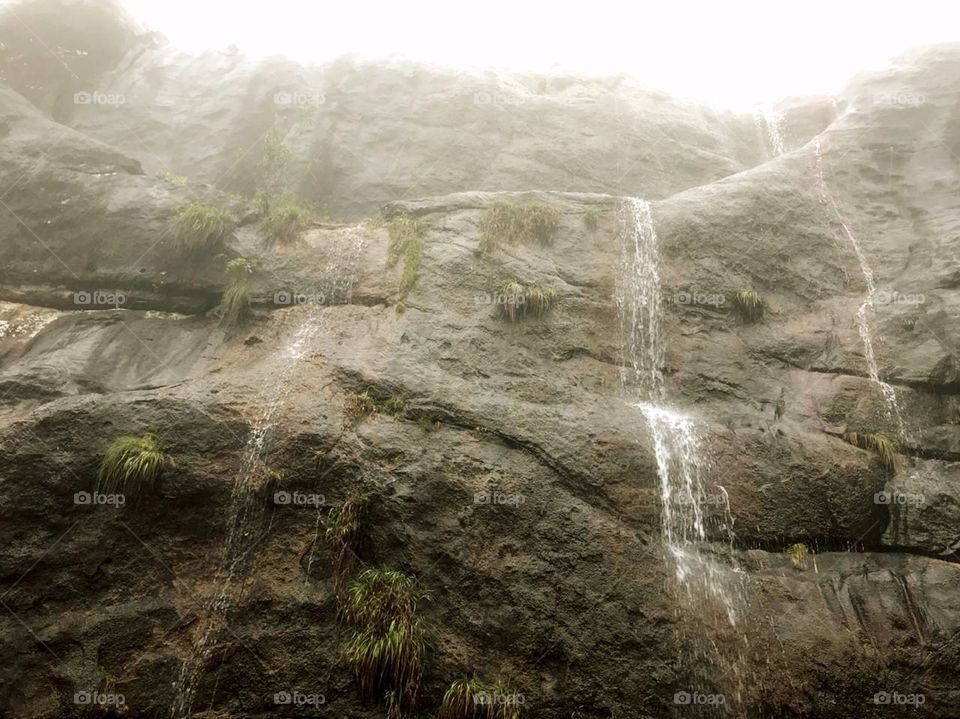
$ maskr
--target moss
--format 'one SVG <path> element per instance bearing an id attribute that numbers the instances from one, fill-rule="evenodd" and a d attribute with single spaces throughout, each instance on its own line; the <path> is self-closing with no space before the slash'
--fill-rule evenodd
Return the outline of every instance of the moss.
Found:
<path id="1" fill-rule="evenodd" d="M 163 179 L 167 182 L 176 186 L 183 186 L 187 184 L 188 180 L 187 176 L 178 175 L 171 172 L 167 172 L 163 175 Z"/>
<path id="2" fill-rule="evenodd" d="M 538 286 L 528 286 L 516 281 L 508 281 L 501 285 L 496 296 L 497 300 L 496 308 L 498 314 L 501 318 L 511 322 L 519 322 L 529 318 L 541 318 L 559 300 L 559 293 L 553 289 L 544 289 Z"/>
<path id="3" fill-rule="evenodd" d="M 177 209 L 173 235 L 173 243 L 177 252 L 185 255 L 204 250 L 216 249 L 230 235 L 237 225 L 237 218 L 230 212 L 212 205 L 200 203 L 189 203 Z"/>
<path id="4" fill-rule="evenodd" d="M 427 433 L 431 433 L 441 428 L 441 422 L 432 420 L 429 417 L 423 416 L 416 421 L 421 430 Z"/>
<path id="5" fill-rule="evenodd" d="M 484 211 L 479 224 L 480 236 L 480 249 L 485 254 L 495 251 L 503 245 L 518 242 L 545 245 L 551 244 L 559 227 L 561 214 L 558 208 L 542 203 L 537 202 L 520 205 L 505 201 L 497 201 Z"/>
<path id="6" fill-rule="evenodd" d="M 894 443 L 887 435 L 880 433 L 868 433 L 846 432 L 843 436 L 844 441 L 865 450 L 873 452 L 879 459 L 885 470 L 892 474 L 896 471 L 896 449 Z"/>
<path id="7" fill-rule="evenodd" d="M 385 401 L 380 405 L 380 409 L 385 413 L 395 417 L 401 416 L 405 412 L 406 400 L 400 396 L 392 396 Z"/>
<path id="8" fill-rule="evenodd" d="M 220 305 L 221 323 L 227 327 L 236 327 L 244 323 L 252 315 L 251 292 L 249 286 L 249 282 L 254 272 L 254 264 L 245 258 L 236 258 L 227 263 L 226 269 L 228 282 L 223 294 Z"/>
<path id="9" fill-rule="evenodd" d="M 312 212 L 293 201 L 288 201 L 275 207 L 261 219 L 261 227 L 268 243 L 272 245 L 277 243 L 284 244 L 291 244 L 297 239 L 313 218 Z"/>
<path id="10" fill-rule="evenodd" d="M 388 269 L 394 267 L 402 260 L 403 266 L 399 288 L 400 301 L 403 302 L 416 283 L 421 263 L 425 242 L 426 235 L 430 226 L 424 221 L 409 215 L 400 215 L 389 220 L 385 223 L 390 236 L 387 265 Z"/>
<path id="11" fill-rule="evenodd" d="M 733 309 L 744 323 L 756 323 L 763 319 L 766 309 L 766 303 L 762 296 L 757 292 L 751 289 L 741 289 L 736 292 L 733 299 Z"/>
<path id="12" fill-rule="evenodd" d="M 97 483 L 98 492 L 128 495 L 136 498 L 154 490 L 157 482 L 163 473 L 174 466 L 172 458 L 160 450 L 153 435 L 147 434 L 140 436 L 123 436 L 113 441 L 107 450 L 102 460 Z"/>

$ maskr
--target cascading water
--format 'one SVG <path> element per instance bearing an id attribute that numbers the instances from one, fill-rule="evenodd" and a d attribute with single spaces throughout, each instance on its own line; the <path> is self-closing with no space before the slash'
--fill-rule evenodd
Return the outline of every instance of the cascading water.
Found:
<path id="1" fill-rule="evenodd" d="M 856 314 L 858 329 L 862 344 L 869 378 L 878 388 L 882 397 L 887 415 L 895 423 L 900 440 L 905 438 L 905 427 L 894 387 L 880 378 L 870 327 L 869 316 L 875 313 L 875 301 L 876 289 L 873 270 L 870 266 L 859 242 L 846 223 L 833 196 L 827 189 L 823 173 L 823 156 L 820 142 L 818 138 L 814 144 L 817 169 L 819 194 L 821 203 L 830 207 L 842 231 L 858 262 L 866 288 L 866 295 Z"/>
<path id="2" fill-rule="evenodd" d="M 662 317 L 659 248 L 650 206 L 644 200 L 629 198 L 624 203 L 621 261 L 617 301 L 621 324 L 623 361 L 622 383 L 625 392 L 644 416 L 653 439 L 660 483 L 662 529 L 668 557 L 679 583 L 690 595 L 706 593 L 720 601 L 731 624 L 736 624 L 736 603 L 729 586 L 729 571 L 702 553 L 700 545 L 707 540 L 704 510 L 708 502 L 695 426 L 692 419 L 663 406 L 664 386 L 662 371 L 664 348 L 660 328 Z M 727 531 L 732 526 L 725 492 L 719 487 L 723 501 L 717 503 L 726 517 L 720 522 Z"/>
<path id="3" fill-rule="evenodd" d="M 324 327 L 328 305 L 351 300 L 355 266 L 363 248 L 363 235 L 358 233 L 352 236 L 346 245 L 337 245 L 338 250 L 324 270 L 326 291 L 320 296 L 322 301 L 308 304 L 305 317 L 288 345 L 275 355 L 282 367 L 261 394 L 263 410 L 252 426 L 237 476 L 231 491 L 227 537 L 219 566 L 215 593 L 204 604 L 204 611 L 191 657 L 184 662 L 174 686 L 174 700 L 171 706 L 170 719 L 186 719 L 190 717 L 199 679 L 206 664 L 215 650 L 220 632 L 226 627 L 233 582 L 243 575 L 245 563 L 262 535 L 257 529 L 263 518 L 263 503 L 261 489 L 269 471 L 262 459 L 265 442 L 277 414 L 283 407 L 294 385 L 291 381 L 300 361 L 309 351 L 315 338 Z"/>
<path id="4" fill-rule="evenodd" d="M 758 121 L 763 124 L 766 136 L 770 149 L 774 156 L 782 155 L 785 151 L 784 137 L 782 129 L 783 115 L 769 108 L 764 108 L 757 111 Z"/>

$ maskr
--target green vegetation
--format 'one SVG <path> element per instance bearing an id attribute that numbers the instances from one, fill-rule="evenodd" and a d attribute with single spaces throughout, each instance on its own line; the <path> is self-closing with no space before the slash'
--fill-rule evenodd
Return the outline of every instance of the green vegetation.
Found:
<path id="1" fill-rule="evenodd" d="M 786 552 L 790 558 L 793 565 L 797 569 L 802 570 L 806 568 L 806 561 L 809 554 L 809 549 L 806 544 L 801 543 L 797 543 L 788 547 Z"/>
<path id="2" fill-rule="evenodd" d="M 249 287 L 249 281 L 254 271 L 254 266 L 252 262 L 244 258 L 236 258 L 227 263 L 226 270 L 228 282 L 223 294 L 220 305 L 221 315 L 221 323 L 228 327 L 237 327 L 251 316 L 251 293 Z"/>
<path id="3" fill-rule="evenodd" d="M 113 441 L 103 457 L 97 481 L 97 491 L 108 494 L 120 494 L 138 497 L 154 489 L 158 480 L 164 471 L 173 467 L 174 463 L 171 457 L 160 450 L 153 435 L 146 434 L 141 436 L 123 436 Z"/>
<path id="4" fill-rule="evenodd" d="M 598 229 L 600 216 L 600 212 L 598 208 L 594 207 L 589 207 L 584 213 L 583 219 L 584 225 L 589 231 L 594 232 Z"/>
<path id="5" fill-rule="evenodd" d="M 373 414 L 385 414 L 395 418 L 402 416 L 406 407 L 406 399 L 398 395 L 394 395 L 382 400 L 372 396 L 367 390 L 363 392 L 348 394 L 345 400 L 345 413 L 351 424 L 357 424 Z"/>
<path id="6" fill-rule="evenodd" d="M 387 265 L 388 269 L 393 268 L 402 258 L 403 266 L 399 288 L 400 300 L 402 303 L 416 283 L 424 248 L 425 238 L 430 226 L 424 221 L 409 215 L 401 215 L 387 220 L 386 224 L 390 237 Z"/>
<path id="7" fill-rule="evenodd" d="M 479 224 L 480 236 L 480 249 L 485 254 L 495 251 L 502 245 L 513 242 L 532 242 L 543 245 L 551 244 L 560 224 L 560 210 L 547 204 L 536 202 L 518 205 L 505 201 L 497 201 L 484 211 Z"/>
<path id="8" fill-rule="evenodd" d="M 163 179 L 168 182 L 174 185 L 179 186 L 183 186 L 187 184 L 188 180 L 187 176 L 178 175 L 174 173 L 168 171 L 163 175 Z"/>
<path id="9" fill-rule="evenodd" d="M 530 318 L 541 318 L 559 300 L 559 293 L 553 289 L 544 289 L 538 286 L 526 286 L 516 281 L 508 281 L 501 285 L 498 292 L 496 308 L 498 314 L 501 318 L 511 322 L 518 322 Z"/>
<path id="10" fill-rule="evenodd" d="M 499 683 L 492 686 L 486 685 L 474 677 L 468 678 L 462 677 L 453 681 L 444 694 L 440 708 L 437 714 L 437 719 L 520 719 L 522 704 L 510 700 L 515 698 L 519 695 Z"/>
<path id="11" fill-rule="evenodd" d="M 215 248 L 227 238 L 237 225 L 238 219 L 230 212 L 212 205 L 200 203 L 188 203 L 177 210 L 173 238 L 173 246 L 180 254 L 188 254 L 202 250 Z"/>
<path id="12" fill-rule="evenodd" d="M 846 432 L 843 436 L 844 441 L 858 447 L 875 453 L 886 471 L 892 474 L 896 469 L 896 449 L 894 443 L 887 435 L 880 433 L 868 433 Z"/>
<path id="13" fill-rule="evenodd" d="M 296 240 L 312 219 L 312 212 L 293 201 L 286 201 L 270 210 L 261 220 L 261 227 L 269 244 L 290 244 Z"/>
<path id="14" fill-rule="evenodd" d="M 744 323 L 756 323 L 763 319 L 766 309 L 766 304 L 762 296 L 757 292 L 751 289 L 741 289 L 736 292 L 733 299 L 733 306 L 734 310 Z"/>
<path id="15" fill-rule="evenodd" d="M 256 170 L 259 181 L 255 201 L 261 214 L 266 217 L 270 215 L 277 198 L 281 193 L 285 182 L 285 174 L 287 166 L 294 156 L 284 141 L 283 133 L 275 123 L 269 130 L 263 139 L 261 153 Z"/>
<path id="16" fill-rule="evenodd" d="M 418 427 L 426 433 L 430 433 L 436 431 L 441 428 L 441 422 L 432 420 L 429 417 L 423 416 L 417 420 Z"/>
<path id="17" fill-rule="evenodd" d="M 370 696 L 381 696 L 384 692 L 393 691 L 392 703 L 398 712 L 407 712 L 414 707 L 423 670 L 423 661 L 426 648 L 425 631 L 416 613 L 418 602 L 428 599 L 428 593 L 423 590 L 415 578 L 400 571 L 381 567 L 363 569 L 349 588 L 341 613 L 345 620 L 356 628 L 346 645 L 346 659 L 355 669 L 363 692 Z"/>
<path id="18" fill-rule="evenodd" d="M 334 592 L 339 604 L 346 598 L 344 592 L 347 580 L 353 575 L 358 561 L 358 554 L 362 537 L 362 521 L 365 508 L 368 501 L 367 497 L 356 492 L 350 492 L 340 506 L 331 510 L 327 521 L 325 534 L 333 567 Z"/>

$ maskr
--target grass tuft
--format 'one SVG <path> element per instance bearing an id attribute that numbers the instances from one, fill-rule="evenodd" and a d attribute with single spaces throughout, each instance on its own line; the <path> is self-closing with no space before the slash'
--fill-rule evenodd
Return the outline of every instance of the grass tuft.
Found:
<path id="1" fill-rule="evenodd" d="M 385 223 L 390 236 L 387 265 L 388 269 L 395 267 L 402 259 L 403 265 L 399 289 L 400 303 L 404 302 L 407 296 L 416 283 L 424 248 L 426 235 L 429 229 L 429 224 L 422 220 L 409 215 L 401 215 L 390 219 Z"/>
<path id="2" fill-rule="evenodd" d="M 128 495 L 136 498 L 155 489 L 156 483 L 164 471 L 173 467 L 174 463 L 171 457 L 160 450 L 153 435 L 147 434 L 140 436 L 123 436 L 113 441 L 107 450 L 102 460 L 97 483 L 97 490 L 102 493 Z"/>
<path id="3" fill-rule="evenodd" d="M 896 448 L 893 441 L 886 435 L 881 433 L 868 433 L 846 432 L 843 436 L 844 441 L 865 450 L 875 453 L 886 471 L 892 474 L 896 469 Z"/>
<path id="4" fill-rule="evenodd" d="M 168 171 L 163 175 L 163 179 L 169 183 L 178 186 L 183 186 L 187 184 L 188 180 L 187 176 L 178 175 L 174 173 Z"/>
<path id="5" fill-rule="evenodd" d="M 173 236 L 173 245 L 180 254 L 191 254 L 198 251 L 216 248 L 232 233 L 238 222 L 237 218 L 230 212 L 212 205 L 200 203 L 188 203 L 177 210 Z"/>
<path id="6" fill-rule="evenodd" d="M 733 299 L 733 306 L 734 310 L 744 323 L 756 323 L 763 319 L 766 309 L 766 304 L 762 296 L 756 291 L 749 289 L 741 289 L 736 292 Z"/>
<path id="7" fill-rule="evenodd" d="M 350 587 L 340 613 L 355 629 L 346 646 L 346 658 L 356 672 L 363 692 L 369 696 L 379 696 L 388 691 L 394 691 L 393 702 L 398 712 L 410 711 L 415 704 L 423 669 L 423 661 L 426 648 L 425 633 L 421 622 L 416 615 L 418 603 L 429 597 L 415 578 L 400 571 L 381 567 L 363 569 Z"/>
<path id="8" fill-rule="evenodd" d="M 585 210 L 583 218 L 584 225 L 590 232 L 594 232 L 598 229 L 600 216 L 600 210 L 595 207 L 590 207 Z"/>
<path id="9" fill-rule="evenodd" d="M 348 394 L 345 400 L 345 413 L 350 424 L 357 424 L 373 414 L 385 414 L 398 419 L 404 414 L 406 407 L 406 399 L 399 395 L 393 395 L 384 400 L 377 399 L 368 392 L 368 391 Z"/>
<path id="10" fill-rule="evenodd" d="M 261 221 L 261 226 L 268 244 L 290 244 L 296 241 L 312 219 L 312 214 L 309 210 L 294 202 L 288 201 L 270 210 Z"/>
<path id="11" fill-rule="evenodd" d="M 356 492 L 350 492 L 340 506 L 332 509 L 327 520 L 325 535 L 333 567 L 334 592 L 339 604 L 344 601 L 347 580 L 353 575 L 358 562 L 358 557 L 362 535 L 362 521 L 368 498 Z"/>
<path id="12" fill-rule="evenodd" d="M 797 543 L 788 547 L 786 552 L 790 558 L 793 565 L 797 569 L 802 570 L 806 568 L 806 564 L 807 558 L 810 552 L 806 544 L 801 543 Z"/>
<path id="13" fill-rule="evenodd" d="M 560 224 L 560 209 L 547 204 L 536 202 L 520 205 L 505 201 L 497 201 L 484 211 L 479 224 L 480 236 L 480 250 L 485 254 L 495 251 L 503 245 L 514 242 L 533 243 L 548 245 L 552 243 Z"/>
<path id="14" fill-rule="evenodd" d="M 497 312 L 500 317 L 510 322 L 519 322 L 529 318 L 541 318 L 559 300 L 559 293 L 554 289 L 544 289 L 538 286 L 526 286 L 516 281 L 508 281 L 501 285 L 498 292 Z"/>
<path id="15" fill-rule="evenodd" d="M 236 258 L 227 263 L 226 270 L 228 281 L 220 303 L 221 323 L 227 327 L 237 327 L 251 317 L 251 293 L 249 287 L 249 282 L 254 272 L 254 266 L 252 262 L 244 258 Z"/>

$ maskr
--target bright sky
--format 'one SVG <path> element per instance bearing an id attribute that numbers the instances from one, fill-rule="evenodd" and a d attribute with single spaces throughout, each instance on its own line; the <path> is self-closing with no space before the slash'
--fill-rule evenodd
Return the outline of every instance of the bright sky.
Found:
<path id="1" fill-rule="evenodd" d="M 954 0 L 868 1 L 856 0 L 797 0 L 790 2 L 743 0 L 656 0 L 580 0 L 576 2 L 529 0 L 480 0 L 468 3 L 448 0 L 124 0 L 135 16 L 150 28 L 163 32 L 176 44 L 188 50 L 221 49 L 233 42 L 248 55 L 282 54 L 297 60 L 319 62 L 347 53 L 372 58 L 392 56 L 445 65 L 503 68 L 547 72 L 557 70 L 599 74 L 629 73 L 643 85 L 727 107 L 744 109 L 786 96 L 838 91 L 855 71 L 885 66 L 890 58 L 913 46 L 960 39 L 960 4 Z"/>

